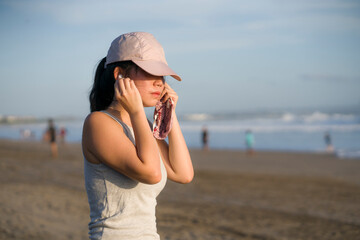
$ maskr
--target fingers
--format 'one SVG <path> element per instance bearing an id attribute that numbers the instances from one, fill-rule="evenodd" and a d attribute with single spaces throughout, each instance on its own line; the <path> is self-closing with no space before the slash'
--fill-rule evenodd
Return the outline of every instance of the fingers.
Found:
<path id="1" fill-rule="evenodd" d="M 131 82 L 130 78 L 123 78 L 124 86 L 125 86 L 125 90 L 130 90 L 131 89 L 130 84 L 130 80 Z"/>
<path id="2" fill-rule="evenodd" d="M 125 89 L 124 78 L 122 78 L 118 80 L 120 91 L 121 95 L 125 92 Z"/>
<path id="3" fill-rule="evenodd" d="M 168 96 L 165 95 L 168 94 L 170 92 L 174 92 L 174 91 L 165 81 L 163 92 L 161 94 L 160 99 L 161 99 L 165 98 L 163 99 L 167 100 Z"/>
<path id="4" fill-rule="evenodd" d="M 163 102 L 167 102 L 165 101 L 170 97 L 168 93 L 167 93 L 163 94 L 163 96 L 159 99 Z"/>
<path id="5" fill-rule="evenodd" d="M 174 91 L 166 81 L 164 85 L 166 89 Z"/>
<path id="6" fill-rule="evenodd" d="M 120 98 L 122 93 L 121 89 L 121 85 L 120 76 L 119 74 L 119 78 L 115 81 L 114 86 L 114 94 L 115 96 L 113 97 L 117 98 Z"/>
<path id="7" fill-rule="evenodd" d="M 161 101 L 166 93 L 167 93 L 165 87 L 160 96 Z"/>
<path id="8" fill-rule="evenodd" d="M 135 84 L 133 80 L 130 80 L 130 88 L 133 89 L 137 89 Z"/>
<path id="9" fill-rule="evenodd" d="M 115 93 L 114 95 L 115 99 L 119 99 L 121 97 L 121 93 L 119 88 L 118 81 L 116 81 L 114 85 L 114 89 Z"/>
<path id="10" fill-rule="evenodd" d="M 177 93 L 166 83 L 165 82 L 165 86 L 160 98 L 162 102 L 166 102 L 169 98 L 171 98 L 175 104 L 175 106 L 178 98 L 178 97 Z"/>
<path id="11" fill-rule="evenodd" d="M 135 88 L 133 87 L 135 86 L 133 80 L 132 80 L 129 78 L 119 78 L 115 83 L 115 91 L 119 92 L 120 95 L 122 95 L 128 91 Z"/>

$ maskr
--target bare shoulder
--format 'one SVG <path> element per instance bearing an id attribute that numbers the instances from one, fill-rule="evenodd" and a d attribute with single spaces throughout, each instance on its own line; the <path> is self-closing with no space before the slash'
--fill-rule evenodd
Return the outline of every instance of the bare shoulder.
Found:
<path id="1" fill-rule="evenodd" d="M 111 119 L 110 118 L 110 117 L 105 114 L 105 113 L 96 111 L 98 112 L 93 112 L 91 113 L 86 117 L 84 122 L 84 126 L 90 126 L 98 124 L 100 122 L 106 121 Z"/>
<path id="2" fill-rule="evenodd" d="M 85 156 L 89 161 L 94 163 L 98 161 L 94 159 L 102 160 L 105 152 L 111 151 L 111 149 L 115 143 L 121 143 L 127 140 L 123 131 L 122 126 L 109 116 L 102 112 L 91 112 L 86 118 L 84 122 L 83 128 L 82 141 L 83 152 Z"/>
<path id="3" fill-rule="evenodd" d="M 115 120 L 106 114 L 102 112 L 91 112 L 86 118 L 84 122 L 83 129 L 83 138 L 86 134 L 88 138 L 92 138 L 95 136 L 92 134 L 96 133 L 97 136 L 103 134 L 112 136 L 114 133 L 119 134 L 120 134 L 120 138 L 122 136 L 123 130 L 122 126 Z"/>
<path id="4" fill-rule="evenodd" d="M 121 125 L 119 124 L 112 118 L 106 114 L 102 112 L 91 112 L 86 118 L 84 122 L 83 128 L 84 132 L 88 131 L 92 131 L 101 129 L 101 130 L 105 131 L 109 129 L 111 130 L 118 129 L 122 129 Z"/>

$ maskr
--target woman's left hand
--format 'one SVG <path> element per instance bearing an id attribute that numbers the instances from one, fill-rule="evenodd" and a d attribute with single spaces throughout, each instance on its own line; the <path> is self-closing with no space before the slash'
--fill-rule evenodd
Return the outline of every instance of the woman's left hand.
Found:
<path id="1" fill-rule="evenodd" d="M 165 86 L 160 98 L 161 103 L 162 102 L 166 102 L 167 100 L 167 99 L 171 98 L 173 101 L 174 108 L 175 110 L 178 99 L 178 96 L 176 92 L 165 82 Z"/>

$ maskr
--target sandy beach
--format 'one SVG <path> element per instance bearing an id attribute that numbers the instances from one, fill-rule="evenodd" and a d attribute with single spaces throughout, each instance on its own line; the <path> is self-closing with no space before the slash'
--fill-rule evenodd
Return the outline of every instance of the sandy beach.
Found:
<path id="1" fill-rule="evenodd" d="M 190 150 L 195 169 L 195 177 L 192 183 L 185 185 L 169 182 L 158 199 L 157 215 L 158 231 L 162 240 L 201 240 L 210 239 L 218 240 L 244 239 L 251 240 L 300 239 L 353 240 L 360 239 L 360 159 L 339 159 L 332 155 L 322 154 L 259 152 L 250 157 L 240 151 L 211 150 L 206 152 L 199 150 Z M 71 144 L 59 145 L 59 157 L 52 160 L 48 144 L 38 142 L 20 142 L 0 139 L 0 239 L 55 239 L 87 239 L 89 212 L 83 178 L 83 161 L 80 144 Z"/>

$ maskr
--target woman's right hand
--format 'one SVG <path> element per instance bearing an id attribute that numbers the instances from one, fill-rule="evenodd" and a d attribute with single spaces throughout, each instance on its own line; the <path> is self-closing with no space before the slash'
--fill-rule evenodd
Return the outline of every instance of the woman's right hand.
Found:
<path id="1" fill-rule="evenodd" d="M 117 101 L 121 104 L 130 115 L 138 112 L 143 110 L 142 98 L 137 88 L 134 83 L 134 81 L 129 78 L 124 78 L 118 77 L 114 85 L 115 93 L 115 97 Z"/>

